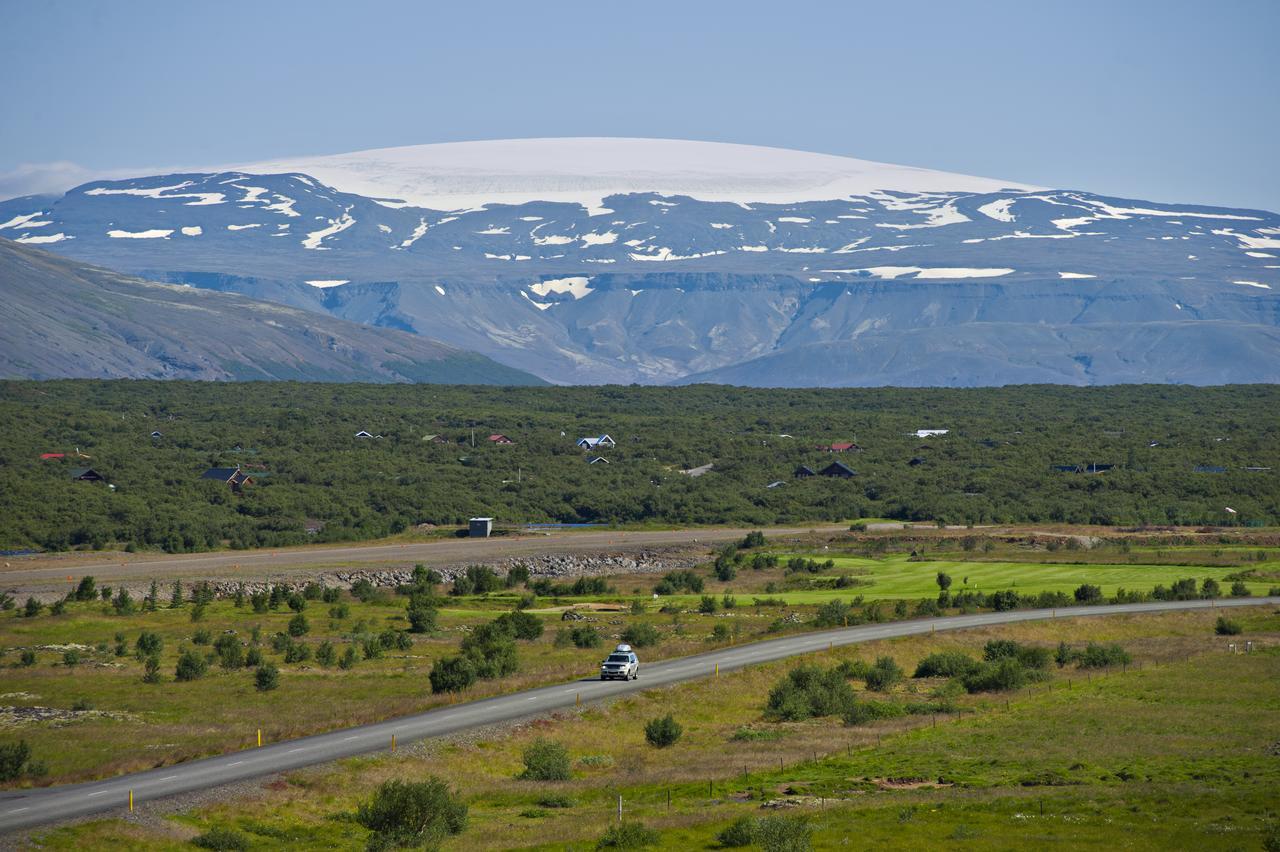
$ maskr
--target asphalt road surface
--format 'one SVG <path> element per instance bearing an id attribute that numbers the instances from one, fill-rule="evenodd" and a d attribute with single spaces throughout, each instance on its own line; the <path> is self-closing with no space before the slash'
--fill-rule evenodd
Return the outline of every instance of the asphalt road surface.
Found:
<path id="1" fill-rule="evenodd" d="M 544 534 L 528 533 L 484 539 L 450 538 L 418 543 L 379 545 L 334 545 L 287 549 L 238 551 L 183 555 L 115 554 L 68 554 L 0 559 L 0 589 L 12 589 L 21 594 L 66 593 L 69 577 L 77 581 L 80 574 L 92 573 L 101 585 L 134 581 L 245 579 L 300 577 L 353 566 L 366 568 L 422 562 L 435 567 L 449 567 L 511 557 L 555 554 L 623 552 L 649 548 L 735 541 L 744 537 L 749 529 L 712 528 L 644 531 L 557 531 Z M 773 537 L 844 531 L 848 527 L 818 525 L 764 530 Z"/>
<path id="2" fill-rule="evenodd" d="M 539 715 L 585 703 L 644 689 L 713 676 L 716 670 L 727 671 L 797 655 L 866 641 L 948 630 L 997 625 L 1057 617 L 1057 610 L 1022 610 L 868 625 L 780 638 L 642 666 L 639 681 L 602 681 L 590 678 L 428 711 L 420 714 L 302 738 L 106 780 L 75 785 L 0 793 L 0 834 L 50 822 L 102 812 L 126 813 L 131 790 L 135 804 L 361 754 L 388 750 L 394 734 L 398 743 L 445 735 L 467 729 Z M 1274 604 L 1280 604 L 1280 597 L 1094 606 L 1060 610 L 1063 618 Z"/>

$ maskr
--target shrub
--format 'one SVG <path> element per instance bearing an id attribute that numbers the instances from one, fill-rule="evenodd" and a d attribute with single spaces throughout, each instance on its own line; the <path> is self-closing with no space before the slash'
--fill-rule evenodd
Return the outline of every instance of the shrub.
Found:
<path id="1" fill-rule="evenodd" d="M 69 649 L 64 652 L 62 659 L 64 666 L 73 667 L 77 665 L 81 662 L 81 653 L 76 649 Z"/>
<path id="2" fill-rule="evenodd" d="M 559 743 L 539 738 L 525 748 L 523 755 L 524 769 L 517 777 L 524 780 L 545 781 L 559 781 L 568 780 L 571 776 L 569 755 L 565 747 Z"/>
<path id="3" fill-rule="evenodd" d="M 1011 590 L 1002 590 L 996 592 L 989 596 L 988 601 L 989 605 L 997 612 L 1005 612 L 1015 610 L 1019 605 L 1020 599 L 1017 593 Z"/>
<path id="4" fill-rule="evenodd" d="M 422 634 L 431 633 L 435 631 L 437 627 L 438 611 L 433 607 L 412 601 L 406 613 L 410 624 L 410 632 Z"/>
<path id="5" fill-rule="evenodd" d="M 953 677 L 962 675 L 972 670 L 979 663 L 961 651 L 949 651 L 931 654 L 919 661 L 913 675 L 914 678 L 931 677 Z"/>
<path id="6" fill-rule="evenodd" d="M 765 546 L 767 542 L 765 536 L 762 531 L 751 531 L 745 537 L 739 546 L 743 549 L 751 549 Z"/>
<path id="7" fill-rule="evenodd" d="M 344 670 L 348 670 L 354 667 L 360 659 L 354 646 L 348 645 L 338 663 L 340 669 Z"/>
<path id="8" fill-rule="evenodd" d="M 279 684 L 279 670 L 274 664 L 266 664 L 258 667 L 255 672 L 255 686 L 258 691 L 264 692 L 273 690 L 277 688 Z"/>
<path id="9" fill-rule="evenodd" d="M 475 670 L 476 676 L 482 678 L 491 678 L 502 677 L 515 672 L 518 668 L 518 659 L 514 640 L 503 624 L 492 622 L 477 627 L 462 640 L 459 647 L 461 654 L 469 659 Z"/>
<path id="10" fill-rule="evenodd" d="M 345 603 L 339 603 L 330 607 L 328 612 L 330 619 L 343 620 L 349 617 L 350 611 L 349 605 Z"/>
<path id="11" fill-rule="evenodd" d="M 189 648 L 181 652 L 176 668 L 175 679 L 180 682 L 191 681 L 203 677 L 207 670 L 208 664 L 205 658 Z"/>
<path id="12" fill-rule="evenodd" d="M 862 660 L 845 660 L 838 664 L 835 669 L 841 676 L 847 679 L 859 679 L 863 680 L 867 677 L 871 667 L 868 663 Z"/>
<path id="13" fill-rule="evenodd" d="M 0 744 L 0 782 L 6 782 L 15 780 L 20 777 L 29 763 L 31 754 L 30 747 L 24 739 L 14 743 Z"/>
<path id="14" fill-rule="evenodd" d="M 1219 584 L 1214 578 L 1206 578 L 1201 585 L 1201 597 L 1208 599 L 1221 597 L 1221 589 Z"/>
<path id="15" fill-rule="evenodd" d="M 300 642 L 294 642 L 290 640 L 284 650 L 284 662 L 289 664 L 303 662 L 307 661 L 311 659 L 312 653 L 310 646 Z"/>
<path id="16" fill-rule="evenodd" d="M 717 611 L 718 607 L 718 602 L 714 596 L 705 595 L 701 597 L 699 605 L 699 612 L 705 614 L 711 614 Z"/>
<path id="17" fill-rule="evenodd" d="M 323 640 L 317 648 L 315 654 L 316 661 L 321 665 L 325 667 L 330 667 L 337 661 L 337 655 L 334 646 L 329 640 Z"/>
<path id="18" fill-rule="evenodd" d="M 245 655 L 244 662 L 244 666 L 253 667 L 261 665 L 263 661 L 262 650 L 254 645 L 248 649 Z"/>
<path id="19" fill-rule="evenodd" d="M 1218 635 L 1239 635 L 1242 631 L 1241 623 L 1219 616 L 1215 624 L 1215 633 Z"/>
<path id="20" fill-rule="evenodd" d="M 1242 581 L 1237 580 L 1232 584 L 1230 593 L 1232 597 L 1247 597 L 1251 595 L 1251 593 L 1247 585 Z"/>
<path id="21" fill-rule="evenodd" d="M 1084 604 L 1094 604 L 1101 603 L 1103 599 L 1103 595 L 1100 587 L 1095 585 L 1087 584 L 1082 584 L 1074 590 L 1074 598 L 1077 603 Z"/>
<path id="22" fill-rule="evenodd" d="M 1118 644 L 1112 644 L 1106 645 L 1090 642 L 1079 656 L 1079 667 L 1084 668 L 1104 668 L 1119 665 L 1127 665 L 1131 660 L 1131 655 Z"/>
<path id="23" fill-rule="evenodd" d="M 651 624 L 635 624 L 627 627 L 621 635 L 622 641 L 637 647 L 647 647 L 657 644 L 661 638 L 659 631 Z"/>
<path id="24" fill-rule="evenodd" d="M 758 827 L 758 819 L 748 815 L 743 815 L 717 834 L 716 838 L 720 846 L 727 848 L 737 848 L 751 845 L 754 841 Z"/>
<path id="25" fill-rule="evenodd" d="M 597 647 L 602 640 L 594 627 L 589 625 L 571 627 L 568 634 L 573 644 L 579 648 L 590 648 Z"/>
<path id="26" fill-rule="evenodd" d="M 843 626 L 847 624 L 851 608 L 849 604 L 838 599 L 833 598 L 820 606 L 816 612 L 814 624 L 819 627 L 828 627 Z"/>
<path id="27" fill-rule="evenodd" d="M 903 670 L 892 657 L 880 656 L 866 675 L 866 685 L 869 690 L 884 692 L 903 679 Z"/>
<path id="28" fill-rule="evenodd" d="M 836 715 L 842 713 L 855 702 L 853 691 L 838 669 L 824 670 L 817 666 L 804 664 L 793 669 L 771 689 L 765 708 L 765 717 L 775 721 L 797 721 L 809 718 Z"/>
<path id="29" fill-rule="evenodd" d="M 244 647 L 235 635 L 228 633 L 224 633 L 218 637 L 214 645 L 220 659 L 220 664 L 224 669 L 231 670 L 240 668 L 244 663 Z"/>
<path id="30" fill-rule="evenodd" d="M 610 826 L 601 837 L 596 845 L 596 849 L 638 849 L 656 845 L 661 841 L 659 832 L 636 822 L 622 822 Z"/>
<path id="31" fill-rule="evenodd" d="M 518 640 L 534 640 L 540 637 L 544 630 L 543 621 L 537 616 L 521 610 L 501 615 L 496 621 L 504 626 Z"/>
<path id="32" fill-rule="evenodd" d="M 737 607 L 737 599 L 732 595 L 727 593 L 722 596 L 721 605 L 726 611 Z"/>
<path id="33" fill-rule="evenodd" d="M 683 731 L 682 726 L 674 720 L 673 715 L 669 713 L 664 717 L 656 718 L 649 721 L 645 726 L 645 739 L 651 745 L 658 748 L 665 748 L 675 744 L 681 738 Z"/>
<path id="34" fill-rule="evenodd" d="M 88 602 L 92 601 L 96 598 L 95 579 L 93 576 L 83 576 L 73 594 L 74 601 L 83 602 Z"/>
<path id="35" fill-rule="evenodd" d="M 24 605 L 23 614 L 24 617 L 36 617 L 43 609 L 43 604 L 33 597 L 29 597 Z"/>
<path id="36" fill-rule="evenodd" d="M 20 659 L 20 664 L 25 667 L 29 667 L 35 665 L 36 661 L 36 654 L 34 650 L 26 649 L 21 652 Z"/>
<path id="37" fill-rule="evenodd" d="M 429 679 L 433 693 L 460 692 L 473 684 L 477 680 L 476 668 L 466 656 L 453 656 L 440 659 L 433 666 L 429 675 Z"/>
<path id="38" fill-rule="evenodd" d="M 198 847 L 219 852 L 243 852 L 249 849 L 249 841 L 244 835 L 232 829 L 221 827 L 215 827 L 191 839 L 192 844 Z"/>
<path id="39" fill-rule="evenodd" d="M 947 574 L 943 572 L 938 572 L 936 576 L 936 582 L 941 592 L 945 592 L 949 590 L 952 584 L 952 578 Z"/>
<path id="40" fill-rule="evenodd" d="M 289 635 L 296 638 L 306 635 L 309 631 L 309 623 L 304 614 L 300 612 L 292 617 L 288 623 L 287 631 Z"/>
<path id="41" fill-rule="evenodd" d="M 767 852 L 808 852 L 811 848 L 812 827 L 805 817 L 769 816 L 760 819 L 756 831 L 755 841 Z"/>
<path id="42" fill-rule="evenodd" d="M 1027 684 L 1031 679 L 1030 672 L 1014 657 L 1004 657 L 995 662 L 984 662 L 961 677 L 961 682 L 965 689 L 970 693 L 1019 689 Z"/>
<path id="43" fill-rule="evenodd" d="M 193 644 L 200 645 L 209 645 L 212 640 L 212 635 L 210 631 L 206 629 L 200 629 L 195 632 L 192 637 Z"/>
<path id="44" fill-rule="evenodd" d="M 723 622 L 719 622 L 714 625 L 710 639 L 714 642 L 722 642 L 731 639 L 732 632 L 728 624 Z"/>
<path id="45" fill-rule="evenodd" d="M 51 616 L 58 616 L 65 613 L 67 599 L 59 599 L 49 606 L 49 612 Z"/>
<path id="46" fill-rule="evenodd" d="M 1052 656 L 1051 652 L 1047 648 L 1025 645 L 1012 640 L 989 640 L 984 647 L 984 660 L 988 662 L 994 662 L 1006 659 L 1014 659 L 1023 666 L 1030 669 L 1047 669 Z"/>
<path id="47" fill-rule="evenodd" d="M 370 845 L 377 848 L 398 847 L 437 847 L 447 836 L 460 834 L 466 826 L 468 808 L 459 794 L 452 792 L 444 780 L 430 777 L 422 782 L 387 781 L 381 784 L 369 801 L 359 805 L 355 818 L 359 824 L 373 833 Z"/>
<path id="48" fill-rule="evenodd" d="M 146 658 L 144 665 L 144 671 L 143 682 L 150 684 L 156 684 L 161 681 L 159 657 L 154 655 Z"/>
<path id="49" fill-rule="evenodd" d="M 729 582 L 736 578 L 736 567 L 733 562 L 720 556 L 716 561 L 713 568 L 714 573 L 717 579 L 722 582 Z"/>

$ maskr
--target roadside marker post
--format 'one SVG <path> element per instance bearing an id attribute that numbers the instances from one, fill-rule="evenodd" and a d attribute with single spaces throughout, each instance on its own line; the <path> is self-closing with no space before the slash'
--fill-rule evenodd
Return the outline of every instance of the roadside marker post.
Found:
<path id="1" fill-rule="evenodd" d="M 262 746 L 262 733 L 260 727 L 257 731 L 257 746 L 260 747 Z"/>
<path id="2" fill-rule="evenodd" d="M 133 795 L 133 791 L 131 788 L 129 791 L 129 811 L 132 813 L 134 809 Z"/>
<path id="3" fill-rule="evenodd" d="M 395 736 L 393 733 L 391 736 L 391 751 L 394 753 L 396 750 L 396 743 Z"/>

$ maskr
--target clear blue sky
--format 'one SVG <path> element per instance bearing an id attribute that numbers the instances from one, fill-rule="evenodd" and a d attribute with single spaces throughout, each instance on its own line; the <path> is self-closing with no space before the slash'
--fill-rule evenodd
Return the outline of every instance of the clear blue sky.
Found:
<path id="1" fill-rule="evenodd" d="M 685 138 L 789 147 L 1153 200 L 1212 203 L 1280 210 L 1280 93 L 1280 3 L 1276 0 L 1046 0 L 823 2 L 553 0 L 549 2 L 204 2 L 0 0 L 0 195 L 120 169 L 153 169 L 431 142 L 492 138 L 591 135 Z"/>

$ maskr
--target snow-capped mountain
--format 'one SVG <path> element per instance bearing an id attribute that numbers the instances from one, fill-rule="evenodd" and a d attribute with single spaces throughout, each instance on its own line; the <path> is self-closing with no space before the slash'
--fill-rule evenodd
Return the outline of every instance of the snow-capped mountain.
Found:
<path id="1" fill-rule="evenodd" d="M 24 198 L 0 203 L 0 235 L 146 277 L 244 293 L 375 325 L 412 330 L 561 382 L 729 380 L 748 384 L 818 385 L 1274 381 L 1280 378 L 1280 218 L 1269 212 L 1137 201 L 829 156 L 748 146 L 654 140 L 563 139 L 431 145 L 256 164 L 226 171 L 89 183 L 58 198 Z"/>

